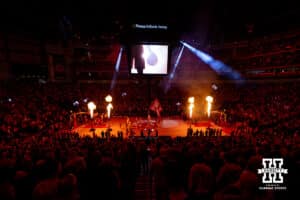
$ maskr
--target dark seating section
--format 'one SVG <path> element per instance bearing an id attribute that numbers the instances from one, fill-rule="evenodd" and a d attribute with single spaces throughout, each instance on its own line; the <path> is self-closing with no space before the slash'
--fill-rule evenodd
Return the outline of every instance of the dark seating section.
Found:
<path id="1" fill-rule="evenodd" d="M 220 84 L 219 89 L 213 94 L 218 101 L 218 108 L 226 113 L 226 124 L 236 127 L 230 136 L 220 136 L 212 137 L 206 136 L 179 138 L 159 137 L 155 139 L 136 140 L 131 138 L 105 140 L 97 138 L 79 137 L 77 133 L 71 132 L 70 111 L 86 110 L 85 98 L 91 98 L 92 94 L 101 94 L 92 100 L 101 102 L 105 94 L 105 90 L 99 85 L 82 85 L 74 87 L 68 84 L 58 83 L 48 83 L 44 84 L 16 82 L 12 84 L 2 83 L 3 88 L 8 88 L 1 93 L 0 116 L 0 199 L 135 199 L 136 179 L 142 175 L 151 176 L 153 190 L 152 195 L 159 199 L 290 199 L 296 190 L 299 177 L 299 147 L 300 143 L 299 128 L 300 120 L 299 93 L 300 89 L 298 82 L 282 82 L 247 84 L 237 87 L 228 83 Z M 257 190 L 262 183 L 261 176 L 256 171 L 262 167 L 262 158 L 284 158 L 284 163 L 283 167 L 288 169 L 288 174 L 284 175 L 284 184 L 288 189 L 284 191 Z M 126 90 L 130 105 L 123 101 L 115 100 L 116 108 L 115 115 L 131 114 L 144 115 L 141 102 L 146 101 L 147 95 L 140 95 L 140 99 L 132 97 L 138 92 L 133 89 Z M 171 103 L 162 99 L 162 107 L 168 107 L 165 103 L 170 105 L 174 102 L 175 107 L 169 106 L 170 112 L 176 114 L 176 101 Z M 115 95 L 122 94 L 123 88 L 116 88 Z M 176 95 L 184 99 L 188 97 L 183 92 Z M 75 108 L 72 103 L 76 99 L 81 103 Z M 168 94 L 164 99 L 173 99 Z M 168 109 L 163 115 L 167 116 Z"/>

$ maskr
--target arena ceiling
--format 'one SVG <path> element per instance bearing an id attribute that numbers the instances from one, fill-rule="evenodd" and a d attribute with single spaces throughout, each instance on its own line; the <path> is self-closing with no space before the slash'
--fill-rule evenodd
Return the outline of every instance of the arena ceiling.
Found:
<path id="1" fill-rule="evenodd" d="M 291 29 L 299 28 L 300 9 L 296 5 L 296 1 L 284 0 L 267 1 L 255 0 L 234 1 L 232 0 L 206 0 L 184 1 L 164 1 L 160 0 L 144 1 L 113 0 L 105 1 L 97 1 L 93 0 L 77 1 L 66 0 L 58 1 L 38 1 L 36 0 L 26 1 L 11 0 L 2 6 L 1 28 L 5 31 L 29 32 L 47 38 L 52 38 L 73 37 L 79 35 L 83 38 L 96 38 L 104 34 L 111 34 L 119 36 L 122 31 L 126 30 L 127 26 L 133 23 L 154 23 L 167 24 L 171 29 L 173 34 L 186 37 L 194 37 L 203 41 L 223 39 L 224 40 L 233 40 L 248 37 L 250 34 L 255 35 L 267 34 L 273 32 L 279 32 Z"/>

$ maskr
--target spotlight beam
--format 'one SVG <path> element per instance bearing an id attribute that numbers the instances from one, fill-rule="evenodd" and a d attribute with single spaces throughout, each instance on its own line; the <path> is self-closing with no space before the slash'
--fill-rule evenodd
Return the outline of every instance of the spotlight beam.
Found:
<path id="1" fill-rule="evenodd" d="M 241 80 L 242 77 L 241 77 L 240 73 L 239 73 L 231 68 L 231 67 L 225 64 L 219 60 L 214 59 L 213 57 L 196 48 L 185 42 L 181 41 L 180 42 L 186 47 L 199 58 L 205 63 L 209 65 L 214 71 L 221 75 L 223 75 L 227 76 L 232 79 L 237 80 Z"/>
<path id="2" fill-rule="evenodd" d="M 173 79 L 174 77 L 175 72 L 180 60 L 184 49 L 184 45 L 183 45 L 178 55 L 175 63 L 172 71 L 170 75 L 170 78 Z"/>
<path id="3" fill-rule="evenodd" d="M 170 86 L 170 81 L 174 78 L 177 67 L 182 56 L 183 50 L 184 50 L 184 46 L 183 44 L 178 55 L 176 59 L 176 61 L 173 67 L 171 74 L 169 75 L 167 83 L 165 87 L 165 93 L 169 90 Z"/>
<path id="4" fill-rule="evenodd" d="M 114 73 L 111 83 L 110 91 L 111 90 L 114 88 L 117 77 L 119 70 L 122 56 L 123 48 L 121 47 L 119 52 L 115 66 L 115 69 Z"/>

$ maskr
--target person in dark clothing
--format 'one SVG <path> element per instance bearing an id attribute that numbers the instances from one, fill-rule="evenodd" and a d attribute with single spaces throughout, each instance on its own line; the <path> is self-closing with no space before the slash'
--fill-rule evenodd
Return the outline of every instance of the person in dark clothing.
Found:
<path id="1" fill-rule="evenodd" d="M 131 70 L 135 68 L 137 70 L 138 74 L 142 74 L 145 67 L 145 61 L 143 57 L 143 45 L 134 45 L 131 50 L 132 55 L 131 66 Z"/>

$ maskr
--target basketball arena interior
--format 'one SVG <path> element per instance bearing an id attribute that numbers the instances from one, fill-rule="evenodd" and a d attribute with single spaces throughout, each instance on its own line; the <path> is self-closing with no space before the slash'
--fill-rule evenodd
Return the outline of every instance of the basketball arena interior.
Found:
<path id="1" fill-rule="evenodd" d="M 136 3 L 125 1 L 114 0 L 108 2 L 84 1 L 77 3 L 71 1 L 19 2 L 11 1 L 3 5 L 0 32 L 0 200 L 83 200 L 87 199 L 122 200 L 277 200 L 297 199 L 300 163 L 300 10 L 293 1 L 281 1 L 263 2 L 257 0 L 233 1 L 218 1 L 168 2 L 157 1 Z"/>

